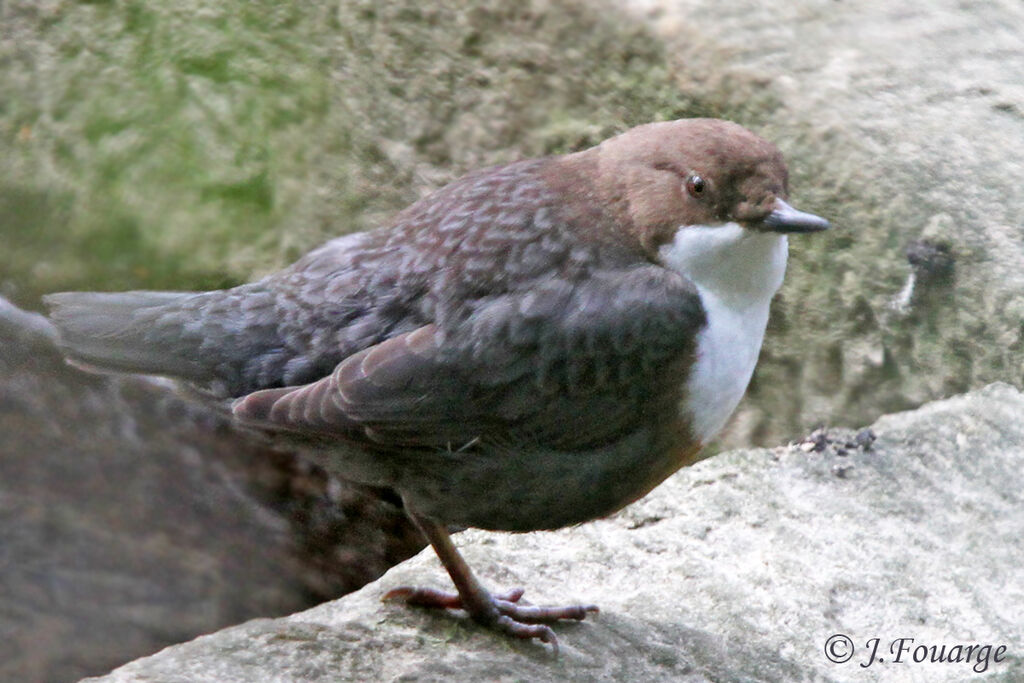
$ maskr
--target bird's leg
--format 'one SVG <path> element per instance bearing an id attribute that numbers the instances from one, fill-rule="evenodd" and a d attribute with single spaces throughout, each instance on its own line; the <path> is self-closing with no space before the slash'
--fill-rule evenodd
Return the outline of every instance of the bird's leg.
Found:
<path id="1" fill-rule="evenodd" d="M 583 620 L 588 613 L 599 611 L 595 605 L 575 605 L 563 607 L 545 607 L 517 604 L 523 593 L 523 589 L 514 589 L 505 594 L 491 595 L 479 582 L 453 544 L 447 531 L 443 526 L 408 511 L 410 516 L 427 538 L 453 581 L 458 592 L 454 594 L 430 588 L 402 587 L 391 590 L 384 596 L 383 600 L 400 600 L 410 605 L 439 608 L 463 609 L 478 623 L 518 638 L 527 639 L 535 638 L 552 645 L 557 653 L 558 645 L 554 632 L 546 624 L 564 620 Z"/>

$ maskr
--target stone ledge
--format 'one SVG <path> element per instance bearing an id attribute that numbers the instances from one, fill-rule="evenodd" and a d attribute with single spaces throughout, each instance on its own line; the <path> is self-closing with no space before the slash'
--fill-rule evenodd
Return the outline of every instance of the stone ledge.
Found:
<path id="1" fill-rule="evenodd" d="M 468 531 L 455 541 L 486 583 L 496 588 L 524 585 L 532 601 L 580 600 L 597 602 L 603 611 L 591 621 L 558 627 L 561 657 L 536 643 L 509 642 L 454 615 L 435 615 L 379 602 L 385 590 L 406 583 L 448 584 L 437 560 L 429 550 L 389 571 L 383 578 L 344 598 L 283 619 L 254 621 L 162 651 L 92 681 L 151 681 L 524 680 L 676 680 L 699 681 L 855 680 L 958 681 L 976 675 L 968 664 L 876 664 L 863 670 L 865 640 L 910 637 L 927 644 L 1006 644 L 1008 657 L 985 672 L 1005 681 L 1024 676 L 1024 568 L 1019 540 L 1024 537 L 1024 396 L 1010 385 L 994 384 L 978 391 L 882 418 L 872 428 L 878 438 L 869 449 L 845 447 L 855 433 L 837 430 L 809 445 L 728 452 L 680 472 L 645 499 L 612 518 L 557 532 L 513 535 Z M 860 651 L 847 664 L 831 664 L 822 653 L 826 638 L 835 633 L 849 634 Z"/>

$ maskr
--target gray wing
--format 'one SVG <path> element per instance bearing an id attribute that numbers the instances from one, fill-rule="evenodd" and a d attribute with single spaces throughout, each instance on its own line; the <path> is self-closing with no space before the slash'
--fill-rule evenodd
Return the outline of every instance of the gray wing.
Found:
<path id="1" fill-rule="evenodd" d="M 526 440 L 566 450 L 586 448 L 616 440 L 640 424 L 675 409 L 684 364 L 692 360 L 695 332 L 705 323 L 704 313 L 692 285 L 677 274 L 649 264 L 599 274 L 576 283 L 551 278 L 528 292 L 511 292 L 482 302 L 459 328 L 447 331 L 432 323 L 391 338 L 344 359 L 329 376 L 308 385 L 258 391 L 235 401 L 234 412 L 242 419 L 270 429 L 325 435 L 389 446 L 456 448 L 477 441 Z"/>

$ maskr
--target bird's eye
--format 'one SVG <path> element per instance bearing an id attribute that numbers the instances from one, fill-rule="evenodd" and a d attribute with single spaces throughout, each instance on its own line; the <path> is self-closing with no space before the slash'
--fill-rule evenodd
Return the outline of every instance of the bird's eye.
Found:
<path id="1" fill-rule="evenodd" d="M 688 192 L 691 196 L 698 197 L 706 190 L 706 181 L 698 175 L 691 175 L 686 182 L 686 187 Z"/>

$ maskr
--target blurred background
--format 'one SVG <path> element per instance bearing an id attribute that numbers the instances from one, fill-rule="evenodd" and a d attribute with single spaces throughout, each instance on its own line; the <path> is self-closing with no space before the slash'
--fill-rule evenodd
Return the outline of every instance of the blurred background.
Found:
<path id="1" fill-rule="evenodd" d="M 1024 10 L 1018 2 L 851 3 L 817 0 L 778 3 L 678 0 L 382 1 L 0 0 L 0 295 L 25 311 L 39 310 L 42 293 L 73 289 L 207 289 L 235 285 L 280 267 L 332 236 L 385 224 L 394 212 L 473 167 L 581 149 L 640 122 L 695 116 L 731 118 L 776 142 L 789 160 L 793 205 L 832 219 L 835 231 L 793 243 L 788 277 L 777 300 L 755 381 L 719 447 L 778 444 L 822 425 L 860 426 L 883 414 L 1001 380 L 1024 384 L 1024 84 Z M 264 452 L 212 418 L 199 421 L 170 389 L 143 380 L 87 377 L 60 363 L 43 322 L 8 306 L 0 342 L 0 633 L 23 633 L 3 654 L 0 674 L 15 680 L 70 680 L 239 619 L 289 612 L 352 589 L 419 547 L 403 527 L 397 503 L 380 492 L 344 491 L 282 455 L 268 471 Z M 179 568 L 207 578 L 171 592 L 148 578 L 186 539 L 203 552 Z M 227 560 L 220 540 L 239 524 L 250 525 L 252 542 L 236 557 L 262 557 L 250 576 Z M 185 612 L 190 595 L 188 624 L 125 642 L 118 633 L 178 618 Z M 248 590 L 274 574 L 286 587 L 277 599 L 246 602 Z M 97 583 L 95 554 L 116 542 L 120 555 L 106 555 L 108 581 Z M 69 648 L 68 640 L 87 632 L 104 634 L 88 647 Z M 111 533 L 111 509 L 138 521 Z M 195 468 L 213 473 L 201 485 L 179 483 Z M 281 541 L 271 553 L 261 541 L 270 534 Z M 229 604 L 199 616 L 195 606 Z M 93 607 L 68 615 L 85 596 Z"/>

